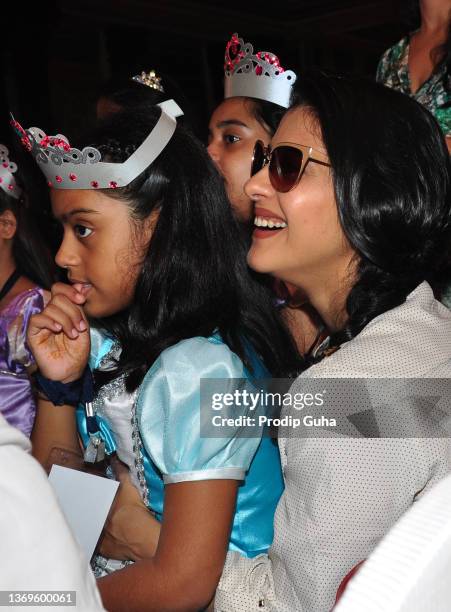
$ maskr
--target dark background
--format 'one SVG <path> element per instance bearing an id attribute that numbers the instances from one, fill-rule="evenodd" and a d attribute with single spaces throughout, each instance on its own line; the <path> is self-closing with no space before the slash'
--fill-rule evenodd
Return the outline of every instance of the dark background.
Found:
<path id="1" fill-rule="evenodd" d="M 0 141 L 10 149 L 10 158 L 19 165 L 21 183 L 25 190 L 31 222 L 37 234 L 54 253 L 60 241 L 60 229 L 52 217 L 47 186 L 39 169 L 12 131 L 9 124 L 9 111 L 26 128 L 36 125 L 48 134 L 64 134 L 69 140 L 83 144 L 83 133 L 95 119 L 95 104 L 105 82 L 112 78 L 128 79 L 144 70 L 155 68 L 177 83 L 192 107 L 184 109 L 196 126 L 198 135 L 205 140 L 209 117 L 215 106 L 222 100 L 224 51 L 231 34 L 237 31 L 244 41 L 253 43 L 254 51 L 267 50 L 277 53 L 283 67 L 295 70 L 299 74 L 310 66 L 374 77 L 380 55 L 410 29 L 405 19 L 409 5 L 417 5 L 417 0 L 273 0 L 269 2 L 226 3 L 222 0 L 48 0 L 2 0 L 0 50 Z"/>
<path id="2" fill-rule="evenodd" d="M 284 67 L 300 71 L 313 65 L 337 71 L 373 76 L 381 53 L 406 33 L 408 26 L 402 20 L 402 11 L 408 1 L 384 0 L 274 0 L 270 2 L 227 3 L 217 0 L 198 1 L 192 0 L 158 1 L 146 0 L 44 0 L 31 6 L 21 0 L 10 0 L 2 21 L 1 67 L 0 142 L 11 143 L 7 117 L 9 109 L 25 127 L 37 125 L 48 134 L 63 133 L 71 140 L 93 119 L 96 99 L 103 83 L 114 75 L 130 76 L 154 67 L 170 75 L 180 86 L 194 107 L 204 134 L 209 115 L 222 96 L 223 62 L 225 44 L 235 30 L 256 50 L 271 50 L 279 56 Z"/>

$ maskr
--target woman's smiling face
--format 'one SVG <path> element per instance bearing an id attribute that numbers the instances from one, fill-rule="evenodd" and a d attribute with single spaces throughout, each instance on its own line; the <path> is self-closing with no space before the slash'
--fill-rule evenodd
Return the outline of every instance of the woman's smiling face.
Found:
<path id="1" fill-rule="evenodd" d="M 150 224 L 143 222 L 144 229 L 138 230 L 130 216 L 130 210 L 126 203 L 93 190 L 59 190 L 51 189 L 51 196 L 53 214 L 62 224 L 64 232 L 63 239 L 55 259 L 59 266 L 67 269 L 69 282 L 82 285 L 81 291 L 86 297 L 84 308 L 87 315 L 93 317 L 106 317 L 121 311 L 129 306 L 133 298 L 136 283 L 151 235 Z"/>
<path id="2" fill-rule="evenodd" d="M 208 152 L 224 178 L 228 196 L 237 217 L 243 221 L 251 221 L 253 214 L 252 201 L 244 190 L 244 186 L 250 175 L 251 164 L 254 145 L 257 140 L 262 140 L 266 146 L 270 139 L 270 134 L 262 125 L 253 114 L 253 100 L 241 97 L 235 97 L 224 100 L 216 109 L 211 118 L 209 126 L 209 139 Z"/>
<path id="3" fill-rule="evenodd" d="M 255 204 L 255 217 L 258 224 L 263 220 L 286 225 L 280 229 L 255 228 L 251 247 L 248 256 L 248 264 L 258 272 L 267 273 L 306 290 L 321 280 L 330 279 L 349 264 L 354 252 L 345 237 L 339 221 L 330 167 L 309 160 L 299 183 L 288 193 L 279 193 L 271 186 L 267 165 L 246 183 L 246 192 Z M 272 140 L 272 149 L 282 142 L 292 142 L 312 147 L 327 154 L 316 121 L 308 110 L 299 108 L 285 114 Z"/>

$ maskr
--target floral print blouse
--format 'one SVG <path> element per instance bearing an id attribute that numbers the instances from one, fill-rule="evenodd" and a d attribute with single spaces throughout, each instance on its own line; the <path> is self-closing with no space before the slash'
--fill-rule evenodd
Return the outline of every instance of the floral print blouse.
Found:
<path id="1" fill-rule="evenodd" d="M 410 41 L 410 35 L 407 35 L 383 54 L 377 69 L 376 80 L 384 85 L 402 92 L 412 97 L 427 108 L 437 119 L 445 135 L 451 136 L 451 77 L 448 73 L 446 64 L 441 64 L 421 86 L 416 92 L 412 93 L 409 75 L 408 65 Z"/>

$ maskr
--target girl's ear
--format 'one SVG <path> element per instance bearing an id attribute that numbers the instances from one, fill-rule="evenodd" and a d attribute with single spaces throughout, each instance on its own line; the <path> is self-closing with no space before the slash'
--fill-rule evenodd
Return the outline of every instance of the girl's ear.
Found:
<path id="1" fill-rule="evenodd" d="M 11 210 L 7 210 L 0 214 L 0 238 L 7 240 L 13 239 L 17 230 L 17 222 L 16 218 Z"/>

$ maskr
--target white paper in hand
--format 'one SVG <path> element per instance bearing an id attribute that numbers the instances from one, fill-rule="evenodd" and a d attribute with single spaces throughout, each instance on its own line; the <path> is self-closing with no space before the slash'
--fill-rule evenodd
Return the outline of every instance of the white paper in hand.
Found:
<path id="1" fill-rule="evenodd" d="M 91 558 L 118 488 L 119 482 L 89 474 L 57 465 L 53 465 L 48 479 L 54 490 L 67 521 L 78 543 L 89 559 Z"/>

